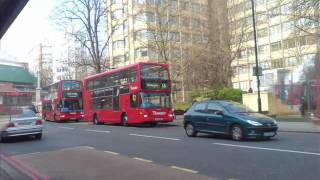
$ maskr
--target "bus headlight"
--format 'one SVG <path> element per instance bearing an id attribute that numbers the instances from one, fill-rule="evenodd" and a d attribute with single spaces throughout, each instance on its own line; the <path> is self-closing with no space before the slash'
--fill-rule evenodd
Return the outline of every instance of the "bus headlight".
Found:
<path id="1" fill-rule="evenodd" d="M 61 118 L 64 118 L 66 116 L 64 115 L 60 115 Z"/>
<path id="2" fill-rule="evenodd" d="M 148 116 L 149 115 L 144 115 L 144 118 L 147 118 Z"/>

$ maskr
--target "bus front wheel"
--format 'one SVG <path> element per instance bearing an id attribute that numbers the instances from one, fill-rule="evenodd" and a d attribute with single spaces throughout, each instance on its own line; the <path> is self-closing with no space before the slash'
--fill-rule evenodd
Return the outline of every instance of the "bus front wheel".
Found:
<path id="1" fill-rule="evenodd" d="M 123 114 L 121 118 L 121 122 L 123 126 L 128 126 L 128 118 L 126 114 Z"/>

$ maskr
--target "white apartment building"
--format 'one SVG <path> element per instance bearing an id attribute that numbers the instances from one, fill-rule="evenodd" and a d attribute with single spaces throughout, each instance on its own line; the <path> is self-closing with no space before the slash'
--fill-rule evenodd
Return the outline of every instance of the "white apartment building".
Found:
<path id="1" fill-rule="evenodd" d="M 308 30 L 308 32 L 319 32 L 319 24 L 313 22 L 301 17 L 295 16 L 296 13 L 293 7 L 295 6 L 296 0 L 255 0 L 258 53 L 259 65 L 263 70 L 263 75 L 261 78 L 261 89 L 265 91 L 271 91 L 275 85 L 282 85 L 287 86 L 290 84 L 297 83 L 303 79 L 303 74 L 307 67 L 314 64 L 316 54 L 319 50 L 319 39 L 299 29 L 301 27 Z M 251 0 L 228 0 L 229 20 L 231 33 L 232 51 L 237 52 L 237 56 L 232 65 L 234 71 L 234 75 L 232 79 L 233 87 L 247 91 L 251 88 L 256 91 L 256 79 L 253 75 L 253 67 L 255 67 L 255 57 L 252 20 Z M 319 11 L 319 7 L 314 7 L 314 11 Z"/>

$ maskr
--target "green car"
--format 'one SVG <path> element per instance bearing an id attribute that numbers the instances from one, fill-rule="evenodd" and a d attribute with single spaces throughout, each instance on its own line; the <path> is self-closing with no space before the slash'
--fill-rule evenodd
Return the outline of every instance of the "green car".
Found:
<path id="1" fill-rule="evenodd" d="M 234 140 L 241 141 L 239 140 L 254 138 L 268 139 L 275 136 L 277 133 L 278 127 L 276 122 L 274 119 L 259 113 L 252 111 L 242 104 L 228 101 L 206 101 L 196 103 L 185 113 L 184 118 L 184 126 L 187 136 L 194 137 L 199 133 L 224 134 L 230 136 Z"/>

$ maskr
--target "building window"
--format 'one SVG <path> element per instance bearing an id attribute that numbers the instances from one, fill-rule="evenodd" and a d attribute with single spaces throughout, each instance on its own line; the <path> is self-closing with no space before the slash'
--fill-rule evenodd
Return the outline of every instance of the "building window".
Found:
<path id="1" fill-rule="evenodd" d="M 289 4 L 286 4 L 282 6 L 281 7 L 281 11 L 282 15 L 287 16 L 287 15 L 291 15 L 293 11 L 293 7 L 291 3 L 287 3 Z"/>
<path id="2" fill-rule="evenodd" d="M 169 40 L 175 42 L 180 42 L 180 33 L 178 32 L 170 32 L 169 36 Z"/>
<path id="3" fill-rule="evenodd" d="M 185 27 L 189 27 L 190 25 L 190 19 L 188 18 L 183 17 L 182 19 L 181 17 L 181 25 Z"/>
<path id="4" fill-rule="evenodd" d="M 191 43 L 192 41 L 191 35 L 190 34 L 182 33 L 181 36 L 181 41 L 184 43 Z"/>
<path id="5" fill-rule="evenodd" d="M 297 59 L 296 57 L 289 57 L 291 58 L 287 58 L 285 59 L 287 66 L 296 66 L 298 64 Z"/>
<path id="6" fill-rule="evenodd" d="M 111 5 L 116 4 L 122 4 L 122 0 L 111 0 Z"/>
<path id="7" fill-rule="evenodd" d="M 277 7 L 273 9 L 269 12 L 269 17 L 272 18 L 280 16 L 281 12 L 281 8 L 279 7 Z"/>
<path id="8" fill-rule="evenodd" d="M 272 60 L 271 63 L 271 67 L 276 69 L 279 68 L 284 68 L 285 66 L 284 60 L 282 59 L 274 59 L 276 60 Z"/>
<path id="9" fill-rule="evenodd" d="M 151 48 L 137 48 L 135 51 L 135 58 L 143 58 L 147 57 L 154 58 L 156 57 L 156 53 L 155 49 Z"/>
<path id="10" fill-rule="evenodd" d="M 295 46 L 295 39 L 287 39 L 283 41 L 283 48 L 286 49 L 294 48 Z"/>
<path id="11" fill-rule="evenodd" d="M 170 56 L 172 60 L 179 60 L 181 57 L 181 53 L 180 49 L 176 48 L 172 48 L 174 49 L 171 49 L 170 54 Z"/>
<path id="12" fill-rule="evenodd" d="M 188 11 L 189 9 L 189 2 L 180 1 L 180 10 L 184 10 Z"/>
<path id="13" fill-rule="evenodd" d="M 195 29 L 200 29 L 201 28 L 201 24 L 199 19 L 192 19 L 192 28 Z"/>
<path id="14" fill-rule="evenodd" d="M 193 34 L 192 39 L 193 41 L 191 42 L 196 43 L 201 43 L 202 41 L 201 35 L 199 34 Z"/>
<path id="15" fill-rule="evenodd" d="M 258 46 L 258 54 L 261 55 L 266 54 L 268 50 L 268 45 L 260 45 L 262 46 Z"/>
<path id="16" fill-rule="evenodd" d="M 257 21 L 256 19 L 257 23 L 258 24 L 262 24 L 267 22 L 267 15 L 265 14 L 258 14 L 257 17 Z"/>
<path id="17" fill-rule="evenodd" d="M 141 30 L 137 32 L 136 33 L 136 39 L 139 40 L 139 39 L 144 40 L 154 40 L 155 38 L 155 31 L 153 30 Z"/>
<path id="18" fill-rule="evenodd" d="M 125 44 L 124 40 L 121 40 L 113 42 L 113 50 L 123 50 L 125 48 Z"/>
<path id="19" fill-rule="evenodd" d="M 150 23 L 154 23 L 155 21 L 155 14 L 150 12 L 147 12 L 139 14 L 136 16 L 136 20 L 143 22 Z"/>
<path id="20" fill-rule="evenodd" d="M 115 56 L 113 59 L 113 65 L 115 66 L 122 63 L 126 62 L 126 57 L 123 55 L 119 55 L 121 56 Z"/>
<path id="21" fill-rule="evenodd" d="M 271 52 L 277 51 L 281 50 L 281 41 L 277 41 L 279 42 L 272 43 L 271 46 Z"/>
<path id="22" fill-rule="evenodd" d="M 262 28 L 264 29 L 259 29 L 257 32 L 258 39 L 259 38 L 261 38 L 269 36 L 268 35 L 268 33 L 267 28 Z"/>
<path id="23" fill-rule="evenodd" d="M 195 13 L 200 13 L 200 4 L 198 3 L 192 3 L 191 7 L 192 5 L 191 9 L 192 7 L 192 12 Z"/>
<path id="24" fill-rule="evenodd" d="M 282 28 L 283 32 L 292 32 L 290 31 L 295 30 L 293 29 L 295 28 L 294 21 L 289 21 L 287 22 L 286 22 L 282 24 Z"/>
<path id="25" fill-rule="evenodd" d="M 179 10 L 178 9 L 178 1 L 176 0 L 173 0 L 169 1 L 170 10 L 173 11 Z"/>
<path id="26" fill-rule="evenodd" d="M 134 3 L 137 4 L 141 5 L 146 4 L 147 1 L 145 0 L 135 0 Z"/>
<path id="27" fill-rule="evenodd" d="M 280 25 L 271 26 L 270 29 L 270 36 L 271 38 L 275 38 L 279 37 L 280 39 L 281 35 L 281 25 L 279 24 Z"/>
<path id="28" fill-rule="evenodd" d="M 124 33 L 123 24 L 119 24 L 121 25 L 116 25 L 112 27 L 113 36 L 114 35 L 123 35 Z"/>

